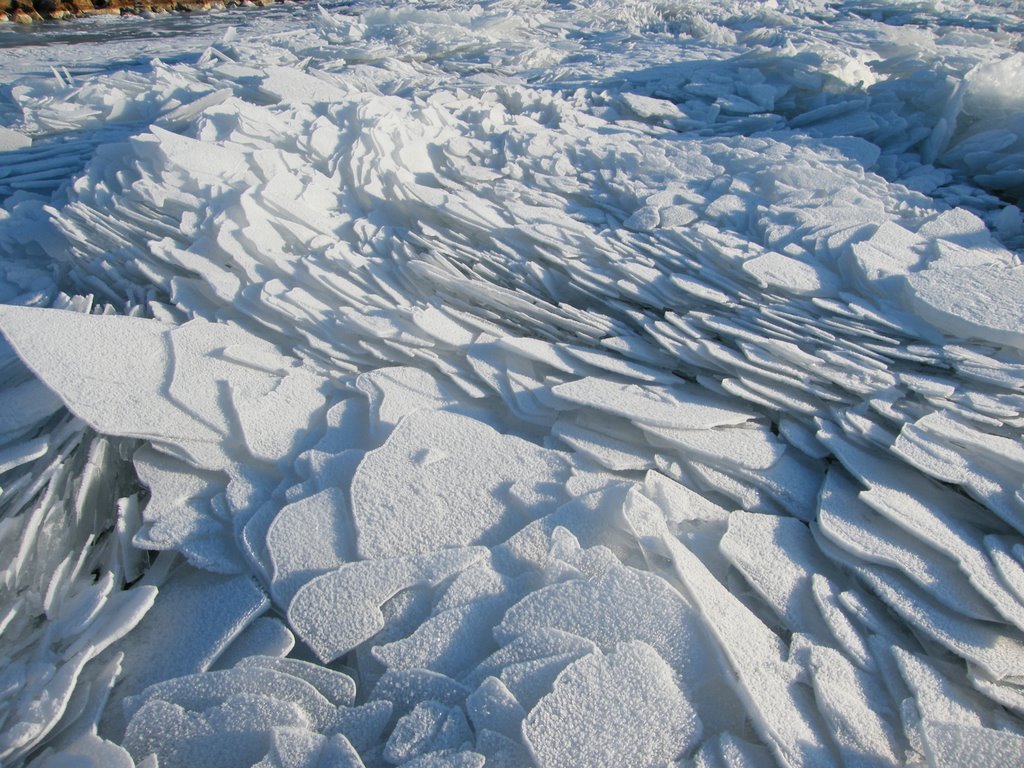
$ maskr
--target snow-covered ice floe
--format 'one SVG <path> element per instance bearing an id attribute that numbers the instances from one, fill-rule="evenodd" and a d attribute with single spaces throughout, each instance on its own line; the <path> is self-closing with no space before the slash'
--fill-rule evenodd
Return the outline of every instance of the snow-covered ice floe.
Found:
<path id="1" fill-rule="evenodd" d="M 29 32 L 1 28 L 0 204 L 0 765 L 38 768 L 425 766 L 1016 766 L 1024 763 L 1024 179 L 1024 19 L 1016 2 L 770 0 L 766 2 L 457 0 L 241 9 L 178 22 L 98 20 Z"/>

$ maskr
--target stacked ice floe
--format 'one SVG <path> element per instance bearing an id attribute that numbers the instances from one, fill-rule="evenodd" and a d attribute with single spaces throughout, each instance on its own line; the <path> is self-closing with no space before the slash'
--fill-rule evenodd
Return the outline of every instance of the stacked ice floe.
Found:
<path id="1" fill-rule="evenodd" d="M 18 81 L 7 94 L 18 132 L 0 134 L 0 330 L 7 342 L 0 357 L 0 762 L 36 766 L 153 766 L 1016 765 L 1024 760 L 1024 270 L 1020 263 L 1020 19 L 999 3 L 977 5 L 969 27 L 947 7 L 798 2 L 706 7 L 695 3 L 569 4 L 493 2 L 284 9 L 176 62 Z"/>

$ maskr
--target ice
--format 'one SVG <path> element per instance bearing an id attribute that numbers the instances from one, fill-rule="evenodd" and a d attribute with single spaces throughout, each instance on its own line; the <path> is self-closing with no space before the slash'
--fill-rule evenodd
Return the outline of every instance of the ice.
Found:
<path id="1" fill-rule="evenodd" d="M 514 593 L 479 597 L 471 603 L 437 611 L 410 636 L 388 644 L 377 646 L 373 651 L 373 656 L 390 669 L 423 668 L 458 678 L 470 671 L 494 649 L 492 631 L 514 600 Z"/>
<path id="2" fill-rule="evenodd" d="M 372 697 L 376 701 L 386 701 L 391 703 L 393 720 L 408 713 L 415 707 L 418 702 L 430 701 L 450 707 L 461 705 L 466 701 L 469 691 L 467 687 L 443 674 L 424 669 L 387 670 L 374 685 Z"/>
<path id="3" fill-rule="evenodd" d="M 69 408 L 101 432 L 151 438 L 180 451 L 199 468 L 222 469 L 229 461 L 225 452 L 226 422 L 212 424 L 203 416 L 210 413 L 222 414 L 220 387 L 231 386 L 230 400 L 252 457 L 273 461 L 291 448 L 297 432 L 323 403 L 316 378 L 298 368 L 278 375 L 236 363 L 225 363 L 211 354 L 216 348 L 246 343 L 265 353 L 270 348 L 264 342 L 234 328 L 197 321 L 177 328 L 139 318 L 81 314 L 76 312 L 5 306 L 0 314 L 0 327 L 37 374 L 58 394 Z M 75 373 L 86 360 L 103 360 L 87 378 Z M 60 344 L 60 336 L 74 335 L 80 342 L 72 347 Z M 284 368 L 290 363 L 278 356 Z"/>
<path id="4" fill-rule="evenodd" d="M 171 360 L 164 337 L 171 329 L 160 323 L 133 318 L 87 315 L 66 311 L 48 311 L 35 308 L 4 307 L 0 316 L 4 333 L 33 370 L 54 390 L 63 395 L 62 399 L 101 431 L 112 433 L 125 432 L 132 434 L 170 434 L 191 441 L 213 442 L 216 432 L 181 411 L 171 402 L 156 396 L 162 393 Z M 137 372 L 130 383 L 121 379 L 126 370 Z M 76 371 L 91 365 L 90 377 L 81 377 Z M 71 347 L 61 341 L 70 336 L 78 342 Z"/>
<path id="5" fill-rule="evenodd" d="M 225 669 L 233 667 L 243 659 L 253 656 L 268 656 L 276 658 L 283 658 L 291 652 L 296 643 L 294 635 L 284 623 L 276 617 L 260 616 L 245 628 L 217 658 L 211 669 Z"/>
<path id="6" fill-rule="evenodd" d="M 0 151 L 8 152 L 21 149 L 32 145 L 32 141 L 31 137 L 12 129 L 5 127 L 0 127 Z"/>
<path id="7" fill-rule="evenodd" d="M 371 637 L 385 626 L 379 607 L 400 591 L 423 583 L 436 584 L 484 556 L 486 550 L 482 548 L 463 548 L 406 558 L 362 561 L 344 565 L 309 582 L 297 592 L 288 609 L 289 622 L 299 635 L 317 654 L 322 660 L 335 659 Z"/>
<path id="8" fill-rule="evenodd" d="M 644 425 L 681 429 L 696 429 L 741 424 L 751 419 L 753 415 L 735 404 L 711 396 L 705 391 L 680 385 L 673 388 L 649 387 L 621 384 L 609 379 L 588 378 L 556 386 L 551 390 L 557 397 L 567 402 L 594 408 L 625 417 Z"/>
<path id="9" fill-rule="evenodd" d="M 238 668 L 249 668 L 254 667 L 275 670 L 299 679 L 305 680 L 312 685 L 335 706 L 353 706 L 355 699 L 355 682 L 346 674 L 297 659 L 292 659 L 253 655 L 246 657 L 234 666 Z"/>
<path id="10" fill-rule="evenodd" d="M 722 468 L 733 468 L 737 466 L 758 470 L 770 469 L 782 456 L 785 446 L 777 442 L 766 429 L 670 429 L 643 426 L 643 430 L 646 435 L 657 438 L 671 446 L 679 457 L 692 458 Z"/>
<path id="11" fill-rule="evenodd" d="M 956 564 L 938 551 L 931 550 L 921 540 L 880 516 L 857 497 L 860 488 L 840 470 L 832 469 L 829 474 L 820 499 L 818 525 L 823 535 L 855 558 L 898 568 L 930 593 L 932 597 L 953 609 L 982 620 L 992 620 L 997 618 L 992 609 L 968 583 Z"/>
<path id="12" fill-rule="evenodd" d="M 773 609 L 788 629 L 824 638 L 827 630 L 812 598 L 812 575 L 816 574 L 841 579 L 831 563 L 822 555 L 805 524 L 798 520 L 773 516 L 735 512 L 730 515 L 728 528 L 720 546 L 725 556 Z"/>
<path id="13" fill-rule="evenodd" d="M 688 597 L 692 600 L 711 636 L 715 638 L 723 654 L 719 660 L 725 677 L 743 703 L 760 736 L 780 759 L 795 762 L 823 759 L 834 760 L 829 743 L 812 736 L 818 729 L 818 715 L 802 690 L 795 684 L 796 670 L 783 660 L 784 646 L 777 636 L 721 584 L 690 550 L 664 530 L 660 538 Z"/>
<path id="14" fill-rule="evenodd" d="M 134 754 L 156 752 L 161 764 L 169 761 L 210 760 L 215 764 L 231 764 L 240 759 L 253 763 L 272 750 L 272 743 L 282 746 L 276 735 L 280 728 L 294 729 L 290 742 L 300 741 L 319 745 L 345 764 L 362 764 L 352 747 L 357 744 L 366 749 L 366 736 L 379 734 L 381 728 L 370 721 L 388 718 L 389 707 L 336 708 L 312 686 L 289 672 L 302 675 L 330 690 L 336 687 L 330 677 L 340 679 L 337 674 L 295 661 L 265 660 L 245 667 L 178 679 L 147 689 L 144 698 L 128 699 L 130 719 L 125 741 Z M 262 668 L 266 662 L 283 671 Z M 349 685 L 346 692 L 338 691 L 344 699 L 352 690 Z M 329 735 L 330 739 L 317 738 L 318 734 Z"/>
<path id="15" fill-rule="evenodd" d="M 809 665 L 816 698 L 829 724 L 845 764 L 894 764 L 899 762 L 900 744 L 895 728 L 891 724 L 893 714 L 880 680 L 857 669 L 838 652 L 826 647 L 818 646 L 810 650 Z"/>
<path id="16" fill-rule="evenodd" d="M 836 274 L 823 266 L 775 252 L 770 252 L 743 262 L 743 270 L 757 281 L 761 287 L 773 292 L 781 292 L 801 296 L 833 295 L 839 287 L 839 280 Z"/>
<path id="17" fill-rule="evenodd" d="M 526 713 L 521 705 L 501 680 L 494 677 L 486 677 L 480 685 L 466 700 L 466 710 L 471 723 L 477 732 L 488 730 L 501 734 L 515 741 L 519 736 Z"/>
<path id="18" fill-rule="evenodd" d="M 693 763 L 696 768 L 757 768 L 774 764 L 772 759 L 764 748 L 754 745 L 727 732 L 723 732 L 716 740 L 706 739 L 697 754 L 694 756 Z"/>
<path id="19" fill-rule="evenodd" d="M 911 302 L 914 309 L 920 316 L 945 333 L 961 339 L 976 339 L 1021 349 L 1024 345 L 1024 340 L 1019 331 L 1022 320 L 1016 299 L 1024 286 L 1024 274 L 1020 267 L 994 264 L 976 268 L 945 268 L 939 263 L 910 278 Z"/>
<path id="20" fill-rule="evenodd" d="M 610 524 L 618 513 L 627 491 L 626 487 L 620 484 L 601 483 L 603 487 L 588 493 L 582 493 L 575 499 L 523 528 L 493 552 L 501 559 L 506 553 L 517 561 L 533 563 L 538 569 L 548 565 L 552 559 L 552 545 L 556 530 L 560 528 L 574 537 L 579 545 L 586 547 L 601 545 L 613 548 L 621 548 L 624 539 Z"/>
<path id="21" fill-rule="evenodd" d="M 134 456 L 134 464 L 140 480 L 150 490 L 150 500 L 142 512 L 142 522 L 133 539 L 135 544 L 153 550 L 175 549 L 183 554 L 195 565 L 220 572 L 244 572 L 244 567 L 235 549 L 231 529 L 212 515 L 212 498 L 226 489 L 225 477 L 217 473 L 199 471 L 187 463 L 147 446 L 139 449 Z"/>
<path id="22" fill-rule="evenodd" d="M 634 470 L 651 468 L 652 461 L 649 452 L 635 442 L 622 440 L 617 436 L 590 428 L 579 423 L 581 418 L 573 420 L 563 416 L 558 419 L 552 427 L 552 434 L 576 452 L 586 456 L 607 469 L 614 471 Z"/>
<path id="23" fill-rule="evenodd" d="M 357 551 L 363 558 L 382 558 L 431 552 L 448 546 L 498 543 L 559 499 L 558 485 L 568 478 L 568 465 L 562 453 L 542 450 L 516 437 L 503 435 L 484 424 L 459 415 L 438 411 L 417 411 L 403 420 L 381 448 L 369 453 L 360 465 L 352 484 L 353 514 L 357 530 Z M 507 496 L 521 486 L 528 494 L 513 500 Z"/>
<path id="24" fill-rule="evenodd" d="M 334 761 L 333 764 L 354 768 L 363 765 L 356 752 L 343 736 L 337 735 L 329 740 L 317 734 L 297 728 L 282 727 L 273 729 L 271 737 L 271 747 L 266 757 L 255 765 L 259 768 L 317 768 L 328 761 Z"/>
<path id="25" fill-rule="evenodd" d="M 535 760 L 542 766 L 589 764 L 607 760 L 614 762 L 628 761 L 637 765 L 658 765 L 674 760 L 689 750 L 699 739 L 702 726 L 699 718 L 675 683 L 671 670 L 653 648 L 641 642 L 619 644 L 615 650 L 606 654 L 597 651 L 571 664 L 555 681 L 554 690 L 532 709 L 523 726 L 524 737 Z"/>
<path id="26" fill-rule="evenodd" d="M 946 648 L 977 665 L 995 681 L 1014 676 L 1017 662 L 1024 652 L 1024 640 L 1019 632 L 1002 625 L 973 621 L 934 603 L 922 595 L 912 583 L 894 574 L 883 573 L 880 569 L 862 576 L 878 595 L 905 620 Z"/>
<path id="27" fill-rule="evenodd" d="M 457 707 L 449 708 L 435 702 L 428 701 L 416 706 L 411 712 L 400 719 L 396 725 L 384 748 L 384 758 L 393 764 L 401 764 L 415 757 L 442 750 L 454 750 L 472 742 L 473 736 L 462 710 Z"/>
<path id="28" fill-rule="evenodd" d="M 530 762 L 528 753 L 516 740 L 486 729 L 478 731 L 476 751 L 485 757 L 485 765 L 492 765 L 504 768 L 513 768 Z"/>
<path id="29" fill-rule="evenodd" d="M 242 760 L 254 765 L 270 750 L 269 730 L 288 727 L 303 728 L 309 723 L 297 705 L 257 694 L 238 694 L 221 703 L 195 713 L 159 699 L 149 702 L 134 715 L 125 736 L 125 747 L 138 761 L 151 754 L 158 754 L 160 766 L 189 766 L 199 762 L 211 766 L 231 766 Z"/>
<path id="30" fill-rule="evenodd" d="M 547 627 L 531 629 L 517 636 L 485 660 L 471 673 L 465 678 L 468 683 L 475 685 L 482 684 L 487 677 L 501 674 L 521 663 L 563 657 L 579 658 L 597 647 L 592 641 L 572 633 Z M 499 680 L 506 688 L 508 683 Z"/>
<path id="31" fill-rule="evenodd" d="M 133 634 L 131 645 L 125 645 L 120 678 L 112 698 L 119 705 L 124 697 L 137 694 L 149 685 L 184 675 L 206 671 L 253 620 L 267 609 L 268 603 L 265 596 L 247 576 L 222 576 L 181 565 L 160 587 L 155 602 Z M 104 727 L 114 734 L 124 729 L 117 708 L 112 707 Z M 177 636 L 178 629 L 182 631 L 182 637 Z"/>
<path id="32" fill-rule="evenodd" d="M 977 726 L 985 725 L 981 715 L 987 708 L 983 703 L 980 708 L 977 693 L 958 689 L 936 669 L 920 658 L 894 646 L 892 652 L 902 677 L 915 697 L 917 709 L 923 719 Z"/>
<path id="33" fill-rule="evenodd" d="M 1024 343 L 1020 342 L 1021 22 L 1006 2 L 709 4 L 452 0 L 436 7 L 366 2 L 335 8 L 296 4 L 147 18 L 105 17 L 0 32 L 0 563 L 0 760 L 6 765 L 492 765 L 640 763 L 710 766 L 1018 763 L 1022 727 Z"/>
<path id="34" fill-rule="evenodd" d="M 973 763 L 1008 767 L 1017 763 L 1024 750 L 1024 737 L 1003 731 L 951 723 L 924 721 L 923 726 L 924 743 L 927 754 L 936 766 L 948 767 Z"/>
<path id="35" fill-rule="evenodd" d="M 375 431 L 378 438 L 382 441 L 402 418 L 418 408 L 440 409 L 458 402 L 437 379 L 421 369 L 405 367 L 379 369 L 359 376 L 356 383 L 358 388 L 366 394 L 372 411 L 378 415 L 379 423 Z"/>
<path id="36" fill-rule="evenodd" d="M 323 573 L 333 570 L 354 557 L 354 535 L 345 494 L 339 488 L 328 488 L 311 496 L 283 507 L 276 515 L 267 532 L 266 545 L 273 571 L 272 591 L 276 601 L 287 606 L 301 586 Z"/>
<path id="37" fill-rule="evenodd" d="M 508 610 L 500 624 L 495 629 L 495 637 L 503 644 L 528 631 L 541 628 L 556 629 L 590 639 L 606 650 L 622 642 L 637 640 L 650 644 L 682 679 L 695 686 L 700 684 L 700 660 L 706 652 L 690 605 L 664 582 L 648 574 L 619 566 L 591 580 L 577 579 L 553 585 L 532 593 Z"/>

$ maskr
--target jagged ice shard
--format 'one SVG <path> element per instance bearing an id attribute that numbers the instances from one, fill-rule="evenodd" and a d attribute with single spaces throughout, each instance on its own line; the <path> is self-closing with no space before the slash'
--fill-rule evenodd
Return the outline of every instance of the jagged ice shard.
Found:
<path id="1" fill-rule="evenodd" d="M 0 766 L 43 768 L 426 766 L 1020 766 L 1024 756 L 1024 14 L 1011 0 L 772 0 L 713 4 L 701 0 L 356 2 L 160 18 L 93 19 L 39 30 L 0 29 Z"/>

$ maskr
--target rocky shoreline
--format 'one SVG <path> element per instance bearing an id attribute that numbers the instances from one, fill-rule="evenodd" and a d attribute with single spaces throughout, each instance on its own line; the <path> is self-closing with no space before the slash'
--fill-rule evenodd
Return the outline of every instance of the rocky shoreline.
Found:
<path id="1" fill-rule="evenodd" d="M 0 0 L 0 22 L 7 21 L 23 24 L 29 24 L 40 21 L 80 18 L 95 15 L 115 15 L 148 13 L 206 11 L 217 7 L 250 6 L 260 6 L 271 5 L 281 0 L 229 0 L 225 2 L 206 0 Z"/>

